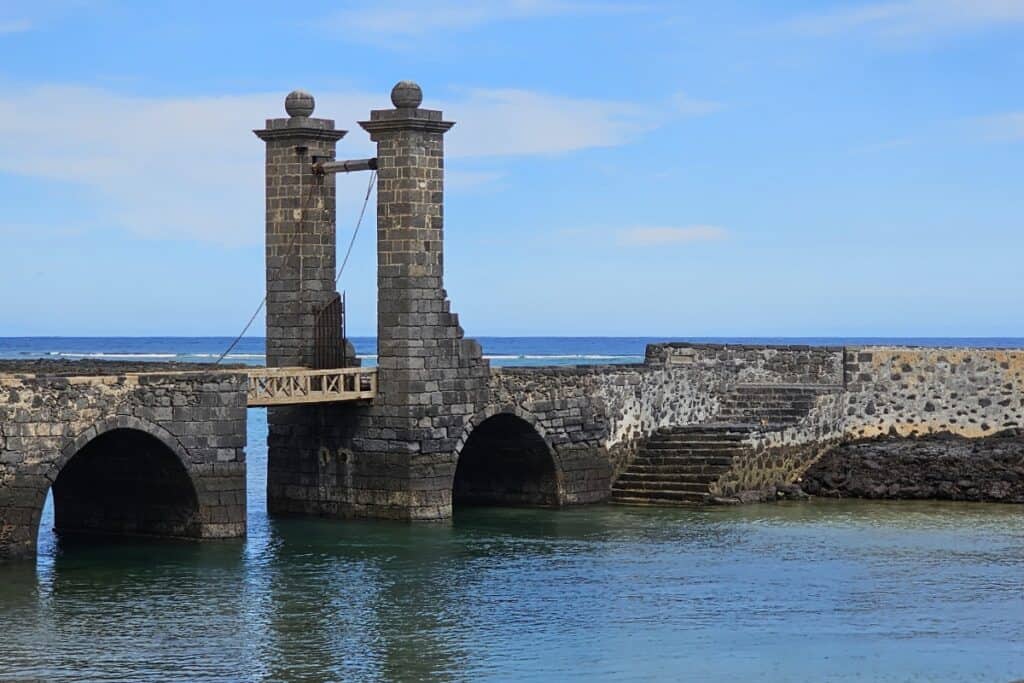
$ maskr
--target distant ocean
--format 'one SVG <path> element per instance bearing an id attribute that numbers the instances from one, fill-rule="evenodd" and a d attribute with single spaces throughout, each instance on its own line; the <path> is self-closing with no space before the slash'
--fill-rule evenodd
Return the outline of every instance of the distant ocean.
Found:
<path id="1" fill-rule="evenodd" d="M 647 344 L 670 341 L 712 343 L 842 345 L 886 344 L 890 345 L 1024 348 L 1024 338 L 789 338 L 745 337 L 682 338 L 644 337 L 478 337 L 486 357 L 496 366 L 536 366 L 625 363 L 642 362 Z M 215 362 L 231 343 L 233 338 L 221 337 L 0 337 L 0 358 L 15 359 L 41 358 L 197 362 Z M 261 365 L 265 362 L 263 337 L 246 337 L 225 357 L 224 362 Z M 355 336 L 352 340 L 365 366 L 376 363 L 376 338 Z"/>

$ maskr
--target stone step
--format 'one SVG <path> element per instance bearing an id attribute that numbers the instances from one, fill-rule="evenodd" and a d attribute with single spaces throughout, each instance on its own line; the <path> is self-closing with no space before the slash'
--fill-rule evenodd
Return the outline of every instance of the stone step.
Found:
<path id="1" fill-rule="evenodd" d="M 621 474 L 620 478 L 632 474 L 644 474 L 660 476 L 676 476 L 680 477 L 711 476 L 717 478 L 729 470 L 729 465 L 699 465 L 684 463 L 659 464 L 651 463 L 641 463 L 630 468 Z"/>
<path id="2" fill-rule="evenodd" d="M 669 485 L 661 486 L 625 486 L 612 489 L 612 494 L 621 496 L 636 497 L 642 496 L 678 498 L 687 499 L 693 496 L 703 496 L 709 493 L 707 485 L 698 484 L 690 486 Z"/>
<path id="3" fill-rule="evenodd" d="M 806 411 L 785 411 L 763 410 L 752 409 L 742 412 L 743 417 L 751 419 L 755 419 L 759 421 L 767 418 L 786 419 L 803 418 L 810 412 Z M 738 410 L 735 415 L 739 416 L 741 414 Z"/>
<path id="4" fill-rule="evenodd" d="M 747 434 L 754 425 L 747 423 L 716 422 L 718 423 L 704 423 L 680 427 L 662 428 L 651 435 L 651 440 L 666 436 L 683 436 L 688 438 L 692 436 L 711 436 L 715 438 L 724 437 L 737 437 L 741 438 Z"/>
<path id="5" fill-rule="evenodd" d="M 612 490 L 667 490 L 688 491 L 707 492 L 711 482 L 715 481 L 718 477 L 701 475 L 701 479 L 695 479 L 691 477 L 670 479 L 664 478 L 640 478 L 624 475 L 613 485 Z"/>
<path id="6" fill-rule="evenodd" d="M 647 441 L 643 446 L 644 449 L 661 451 L 666 450 L 699 450 L 703 449 L 710 450 L 734 450 L 742 446 L 737 440 L 708 441 L 688 440 L 690 441 L 676 440 L 669 441 Z"/>
<path id="7" fill-rule="evenodd" d="M 688 462 L 699 463 L 710 462 L 727 464 L 732 462 L 740 453 L 729 450 L 725 450 L 717 452 L 712 451 L 690 452 L 680 450 L 648 451 L 639 452 L 634 461 L 638 463 L 649 462 L 677 462 L 684 463 Z"/>
<path id="8" fill-rule="evenodd" d="M 808 409 L 814 405 L 814 402 L 793 401 L 789 400 L 785 401 L 733 401 L 727 400 L 720 403 L 720 406 L 729 407 L 775 409 L 782 409 L 797 408 Z"/>
<path id="9" fill-rule="evenodd" d="M 661 481 L 669 480 L 690 481 L 703 481 L 707 482 L 716 480 L 727 468 L 723 468 L 716 471 L 703 470 L 699 471 L 679 471 L 675 469 L 660 469 L 631 470 L 620 475 L 617 481 L 642 481 L 646 480 Z"/>
<path id="10" fill-rule="evenodd" d="M 654 456 L 637 456 L 637 459 L 633 461 L 632 465 L 689 465 L 706 467 L 710 466 L 725 467 L 732 465 L 733 458 L 716 458 L 708 456 L 666 456 L 662 457 Z"/>
<path id="11" fill-rule="evenodd" d="M 698 481 L 692 480 L 688 477 L 662 477 L 647 479 L 635 479 L 625 480 L 621 477 L 611 485 L 611 490 L 642 490 L 646 488 L 653 490 L 698 490 L 698 492 L 707 492 L 710 481 Z"/>
<path id="12" fill-rule="evenodd" d="M 730 392 L 721 398 L 725 401 L 797 401 L 812 402 L 817 399 L 818 394 L 810 392 L 796 393 L 754 392 Z"/>
<path id="13" fill-rule="evenodd" d="M 671 446 L 660 444 L 643 444 L 637 453 L 647 453 L 653 455 L 661 456 L 676 453 L 686 455 L 723 457 L 729 455 L 737 455 L 745 452 L 749 449 L 741 444 L 732 443 L 727 445 L 701 444 L 676 444 Z"/>
<path id="14" fill-rule="evenodd" d="M 729 399 L 721 401 L 720 405 L 725 406 L 762 407 L 774 407 L 778 408 L 782 407 L 795 406 L 809 407 L 814 405 L 814 401 L 808 401 L 792 399 L 781 400 L 767 399 L 745 399 L 741 400 Z"/>
<path id="15" fill-rule="evenodd" d="M 666 447 L 651 448 L 648 443 L 639 449 L 638 454 L 648 454 L 654 456 L 663 456 L 675 454 L 698 457 L 702 456 L 723 457 L 744 454 L 748 449 L 738 444 L 732 444 L 726 447 L 709 446 L 705 444 L 694 445 L 690 444 L 679 444 L 672 448 Z"/>
<path id="16" fill-rule="evenodd" d="M 724 399 L 739 399 L 743 400 L 758 399 L 783 400 L 815 400 L 819 394 L 816 392 L 768 392 L 740 391 L 734 390 L 725 395 Z"/>
<path id="17" fill-rule="evenodd" d="M 732 385 L 731 391 L 790 391 L 803 392 L 830 393 L 838 391 L 842 389 L 842 385 L 826 384 L 794 383 L 755 383 L 741 383 Z"/>
<path id="18" fill-rule="evenodd" d="M 806 414 L 784 415 L 778 415 L 753 413 L 749 416 L 757 419 L 761 422 L 770 424 L 781 423 L 795 423 L 806 417 Z"/>
<path id="19" fill-rule="evenodd" d="M 770 404 L 748 405 L 724 403 L 720 406 L 719 416 L 734 419 L 737 414 L 750 412 L 767 413 L 786 413 L 809 412 L 813 406 L 812 404 L 802 405 L 789 403 L 785 404 Z"/>
<path id="20" fill-rule="evenodd" d="M 711 438 L 715 439 L 724 438 L 741 438 L 750 432 L 751 425 L 744 423 L 742 427 L 733 427 L 718 429 L 708 429 L 702 428 L 662 430 L 654 432 L 649 438 L 656 441 L 665 438 Z"/>
<path id="21" fill-rule="evenodd" d="M 680 471 L 676 468 L 671 469 L 667 468 L 653 469 L 632 470 L 622 473 L 616 481 L 640 481 L 647 480 L 666 481 L 670 480 L 689 481 L 712 481 L 728 468 L 720 468 L 716 470 L 688 471 Z"/>
<path id="22" fill-rule="evenodd" d="M 623 487 L 614 489 L 612 492 L 613 497 L 625 497 L 638 498 L 645 497 L 653 499 L 672 500 L 682 500 L 693 501 L 704 500 L 710 495 L 706 488 L 698 490 L 655 490 L 636 487 Z"/>

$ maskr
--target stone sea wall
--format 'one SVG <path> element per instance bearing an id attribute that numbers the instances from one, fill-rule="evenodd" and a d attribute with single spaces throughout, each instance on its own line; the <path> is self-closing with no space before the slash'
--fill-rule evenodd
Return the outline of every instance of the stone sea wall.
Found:
<path id="1" fill-rule="evenodd" d="M 597 451 L 609 462 L 613 479 L 630 463 L 642 441 L 660 428 L 714 421 L 726 393 L 737 384 L 806 384 L 830 386 L 841 384 L 843 377 L 843 352 L 838 347 L 727 345 L 673 343 L 648 345 L 644 364 L 596 366 L 502 368 L 492 369 L 490 393 L 491 412 L 516 411 L 532 415 L 556 451 L 571 445 Z M 794 439 L 804 434 L 800 429 Z"/>
<path id="2" fill-rule="evenodd" d="M 491 411 L 514 410 L 531 416 L 556 450 L 573 449 L 596 470 L 599 459 L 606 459 L 613 479 L 627 467 L 643 440 L 660 428 L 716 421 L 736 387 L 774 385 L 812 387 L 817 394 L 807 414 L 793 425 L 764 424 L 753 428 L 732 468 L 710 487 L 717 496 L 792 484 L 814 463 L 841 444 L 882 435 L 914 437 L 943 432 L 973 439 L 1024 426 L 1024 350 L 887 347 L 836 347 L 676 344 L 649 345 L 644 364 L 558 368 L 502 368 L 491 371 Z"/>
<path id="3" fill-rule="evenodd" d="M 721 495 L 793 483 L 823 456 L 834 464 L 846 457 L 856 458 L 862 452 L 844 445 L 883 436 L 895 439 L 911 439 L 901 451 L 907 462 L 922 463 L 922 459 L 909 456 L 915 449 L 923 448 L 923 459 L 930 459 L 954 441 L 941 441 L 935 444 L 913 440 L 927 435 L 944 434 L 973 440 L 1024 426 L 1024 350 L 869 346 L 845 348 L 841 390 L 821 393 L 808 415 L 794 426 L 755 430 L 747 441 L 748 449 L 714 488 Z M 933 467 L 920 469 L 921 475 L 938 482 L 935 467 L 945 466 L 947 478 L 955 479 L 961 465 L 955 458 L 937 461 Z M 893 469 L 892 478 L 902 478 L 904 487 L 911 468 L 903 467 L 898 475 Z M 919 490 L 933 490 L 923 483 Z"/>
<path id="4" fill-rule="evenodd" d="M 706 421 L 716 411 L 717 405 L 714 393 L 700 390 L 696 371 L 688 368 L 666 368 L 647 365 L 612 365 L 545 368 L 497 368 L 492 370 L 489 412 L 512 412 L 529 416 L 556 453 L 574 452 L 576 461 L 585 460 L 590 471 L 586 478 L 599 487 L 590 491 L 592 497 L 607 497 L 611 479 L 629 462 L 640 442 L 659 427 Z"/>
<path id="5" fill-rule="evenodd" d="M 851 347 L 846 349 L 846 415 L 844 432 L 847 438 L 868 438 L 881 435 L 916 436 L 942 432 L 973 438 L 994 434 L 1006 429 L 1024 426 L 1024 349 L 917 348 L 901 347 Z"/>
<path id="6" fill-rule="evenodd" d="M 831 346 L 712 344 L 667 343 L 647 345 L 645 365 L 669 368 L 684 366 L 698 370 L 702 377 L 733 384 L 793 384 L 838 385 L 843 383 L 844 369 L 843 348 Z"/>

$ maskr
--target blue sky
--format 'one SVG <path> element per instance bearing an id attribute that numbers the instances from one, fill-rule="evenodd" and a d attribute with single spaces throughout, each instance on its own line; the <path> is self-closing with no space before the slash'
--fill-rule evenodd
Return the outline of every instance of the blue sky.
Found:
<path id="1" fill-rule="evenodd" d="M 394 81 L 416 79 L 425 91 L 425 103 L 458 123 L 447 136 L 446 279 L 453 305 L 470 335 L 861 336 L 1024 336 L 1024 0 L 882 0 L 859 2 L 605 2 L 537 0 L 340 3 L 272 3 L 1 0 L 0 19 L 0 335 L 232 335 L 239 330 L 263 295 L 262 144 L 250 130 L 281 114 L 284 93 L 301 86 L 317 96 L 317 113 L 352 131 L 339 145 L 339 158 L 366 156 L 373 148 L 355 121 L 386 105 Z M 375 331 L 373 220 L 362 230 L 341 285 L 348 295 L 350 334 Z M 366 178 L 339 177 L 339 243 L 350 238 Z"/>

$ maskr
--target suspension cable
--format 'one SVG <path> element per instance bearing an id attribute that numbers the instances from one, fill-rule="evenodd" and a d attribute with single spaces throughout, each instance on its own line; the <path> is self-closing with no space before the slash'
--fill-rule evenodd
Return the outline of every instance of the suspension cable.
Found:
<path id="1" fill-rule="evenodd" d="M 370 177 L 361 209 L 351 238 L 341 265 L 335 277 L 335 284 L 336 286 L 347 264 L 364 217 L 377 174 L 377 170 L 373 170 Z"/>
<path id="2" fill-rule="evenodd" d="M 286 249 L 285 256 L 280 265 L 272 274 L 268 281 L 276 280 L 276 278 L 288 263 L 299 237 L 304 230 L 307 211 L 311 203 L 314 189 L 322 186 L 322 176 L 315 176 L 318 180 L 310 186 L 304 202 L 300 207 L 300 214 L 297 228 L 293 234 Z M 218 365 L 236 346 L 244 336 L 265 306 L 269 295 L 265 293 L 262 299 L 254 312 L 239 334 L 213 364 Z"/>
<path id="3" fill-rule="evenodd" d="M 347 248 L 343 261 L 333 280 L 336 286 L 349 260 L 357 236 L 364 218 L 377 174 L 375 169 L 371 175 L 355 227 Z M 310 186 L 305 203 L 301 210 L 299 224 L 288 245 L 283 262 L 268 280 L 273 280 L 287 264 L 295 244 L 305 225 L 306 213 L 312 198 L 314 188 L 321 186 L 323 176 L 316 176 L 319 182 Z M 214 364 L 220 364 L 223 360 L 236 346 L 245 335 L 266 304 L 268 298 L 266 293 L 260 303 L 240 333 L 217 359 Z"/>

